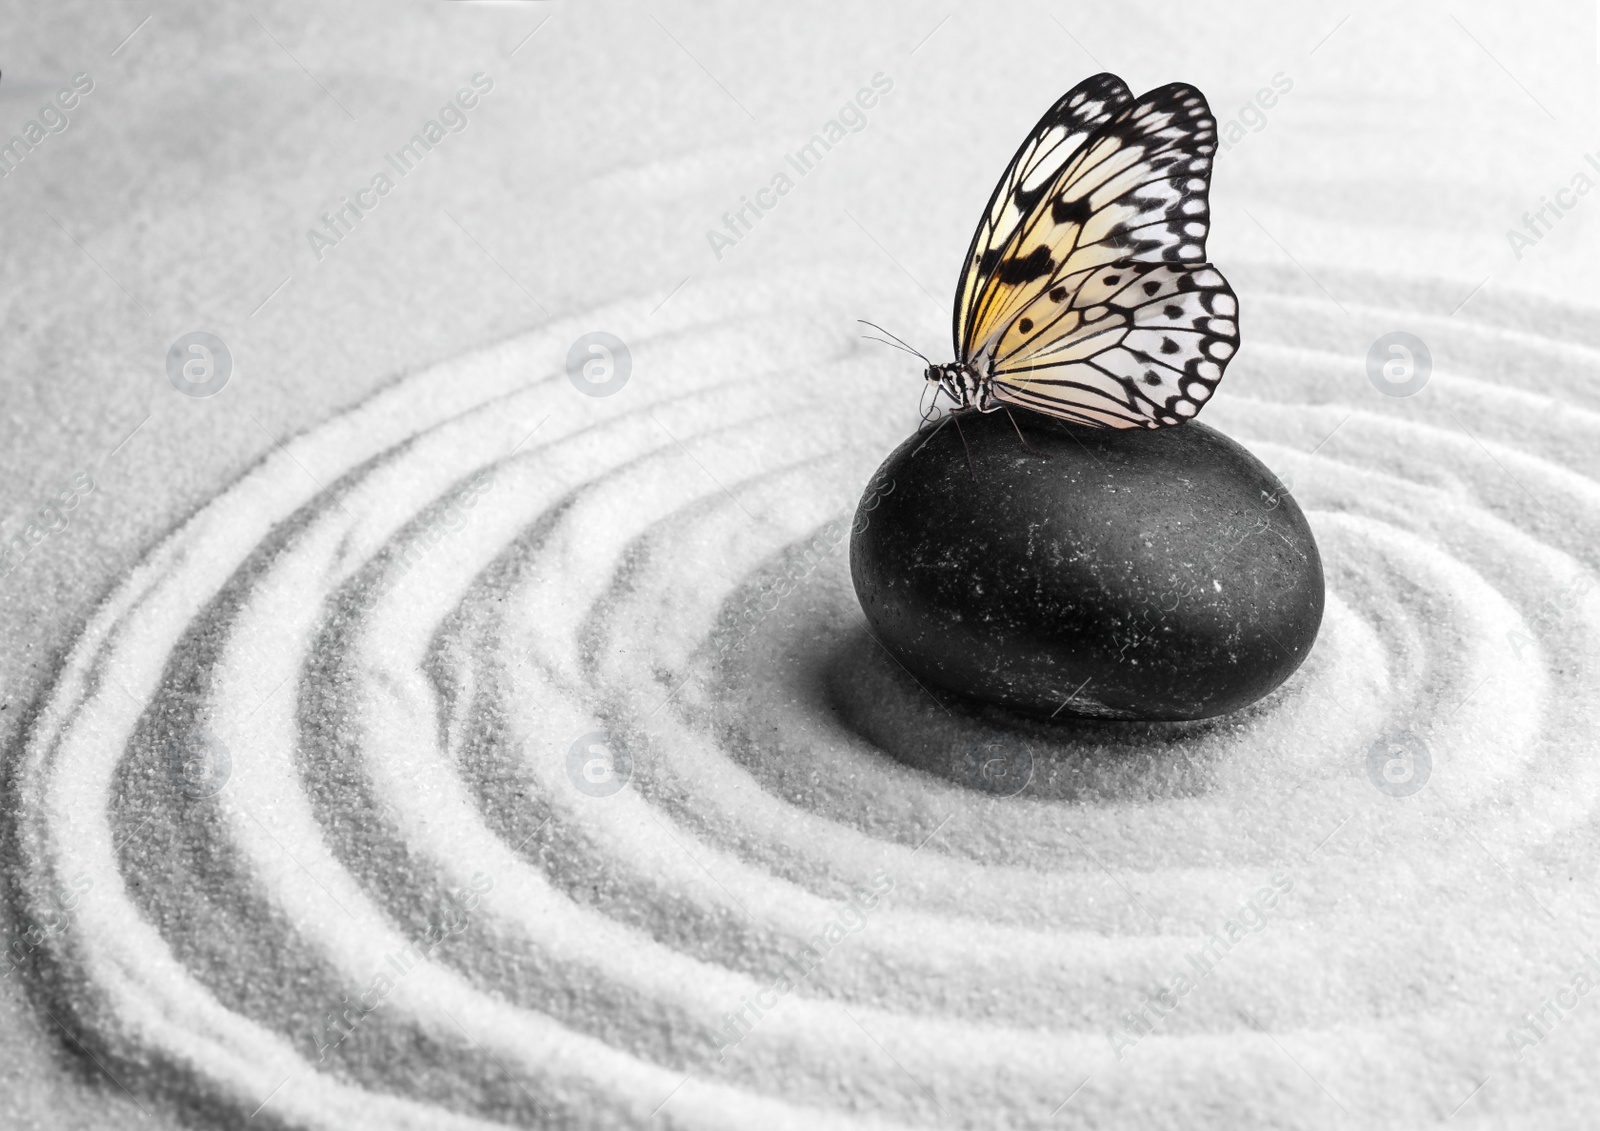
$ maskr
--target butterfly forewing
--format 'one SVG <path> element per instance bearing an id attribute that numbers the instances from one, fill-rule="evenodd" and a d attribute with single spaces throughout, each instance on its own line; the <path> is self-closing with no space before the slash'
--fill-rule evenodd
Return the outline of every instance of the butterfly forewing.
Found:
<path id="1" fill-rule="evenodd" d="M 1012 258 L 1007 249 L 1013 246 L 1024 222 L 1036 213 L 1060 173 L 1090 135 L 1134 101 L 1131 93 L 1119 77 L 1103 72 L 1079 83 L 1046 112 L 1012 160 L 993 193 L 974 236 L 958 285 L 953 332 L 956 355 L 966 358 L 973 335 L 977 300 L 1002 263 Z"/>
<path id="2" fill-rule="evenodd" d="M 1218 271 L 1204 263 L 1209 221 L 1209 174 L 1216 143 L 1215 123 L 1201 93 L 1186 84 L 1169 84 L 1120 107 L 1059 163 L 1048 184 L 1028 175 L 1016 180 L 1041 133 L 1024 145 L 978 229 L 957 303 L 958 358 L 993 373 L 999 399 L 1063 418 L 1112 427 L 1159 427 L 1182 422 L 1208 398 L 1238 342 L 1236 300 Z M 993 222 L 1000 203 L 1029 206 L 1020 219 L 1001 212 L 1010 229 Z"/>
<path id="3" fill-rule="evenodd" d="M 1029 308 L 1041 319 L 1025 346 L 994 369 L 994 390 L 999 401 L 1085 424 L 1117 428 L 1172 426 L 1194 416 L 1209 399 L 1238 345 L 1237 300 L 1223 276 L 1209 264 L 1139 263 L 1127 260 L 1074 277 L 1072 292 L 1058 303 L 1047 294 Z M 1015 333 L 1032 320 L 1026 312 L 1011 330 Z"/>
<path id="4" fill-rule="evenodd" d="M 1046 191 L 1031 200 L 1032 210 L 1017 226 L 974 298 L 962 360 L 986 353 L 996 357 L 993 339 L 1038 295 L 1079 272 L 1123 259 L 1202 261 L 1209 218 L 1207 196 L 1211 156 L 1215 148 L 1215 123 L 1200 93 L 1186 84 L 1169 84 L 1123 108 L 1102 126 L 1065 162 Z"/>

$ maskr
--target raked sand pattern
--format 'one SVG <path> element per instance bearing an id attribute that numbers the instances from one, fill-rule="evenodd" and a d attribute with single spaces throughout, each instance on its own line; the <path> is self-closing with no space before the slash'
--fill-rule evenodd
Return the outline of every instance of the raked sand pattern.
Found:
<path id="1" fill-rule="evenodd" d="M 1600 1029 L 1600 994 L 1526 1022 L 1571 984 L 1600 935 L 1595 894 L 1600 599 L 1590 588 L 1600 552 L 1600 356 L 1593 312 L 1558 311 L 1490 292 L 1448 317 L 1463 288 L 1344 281 L 1348 315 L 1294 276 L 1229 266 L 1244 301 L 1245 347 L 1205 419 L 1246 444 L 1291 484 L 1319 539 L 1330 588 L 1322 636 L 1288 685 L 1241 715 L 1200 724 L 1023 723 L 974 713 L 926 694 L 869 639 L 848 581 L 848 526 L 877 465 L 913 422 L 920 375 L 908 359 L 856 342 L 848 312 L 783 304 L 730 276 L 660 308 L 655 295 L 413 375 L 276 449 L 164 540 L 94 613 L 36 714 L 13 784 L 24 863 L 16 892 L 44 939 L 29 970 L 38 1002 L 131 1092 L 222 1125 L 320 1128 L 671 1127 L 1400 1127 L 1561 1115 Z M 1364 378 L 1367 344 L 1392 329 L 1415 331 L 1435 348 L 1430 386 L 1407 402 L 1379 396 Z M 579 396 L 564 371 L 570 344 L 597 328 L 629 343 L 633 377 L 615 397 Z M 1367 769 L 1373 744 L 1404 731 L 1425 742 L 1432 764 L 1411 796 L 1380 792 Z"/>

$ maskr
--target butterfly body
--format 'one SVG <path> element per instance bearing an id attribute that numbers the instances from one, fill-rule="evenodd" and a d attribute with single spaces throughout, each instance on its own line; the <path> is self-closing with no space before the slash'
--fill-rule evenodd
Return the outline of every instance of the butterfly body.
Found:
<path id="1" fill-rule="evenodd" d="M 956 413 L 1014 407 L 1097 428 L 1162 428 L 1184 423 L 1207 402 L 1238 345 L 1237 300 L 1220 272 L 1205 260 L 1204 241 L 1209 229 L 1209 173 L 1216 146 L 1216 124 L 1199 90 L 1174 83 L 1135 99 L 1118 77 L 1100 73 L 1075 86 L 1044 115 L 1003 174 L 974 234 L 957 291 L 953 324 L 956 361 L 927 367 L 925 379 Z"/>
<path id="2" fill-rule="evenodd" d="M 981 371 L 971 363 L 953 362 L 942 365 L 930 365 L 925 373 L 925 379 L 954 402 L 952 412 L 975 410 L 987 413 L 1003 407 L 995 395 L 992 375 Z"/>

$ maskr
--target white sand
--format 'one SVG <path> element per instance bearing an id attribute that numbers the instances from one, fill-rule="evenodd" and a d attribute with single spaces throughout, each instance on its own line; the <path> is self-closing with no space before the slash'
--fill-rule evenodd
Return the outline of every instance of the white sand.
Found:
<path id="1" fill-rule="evenodd" d="M 1273 31 L 1248 52 L 1218 32 L 1205 68 L 1187 43 L 1128 75 L 1136 86 L 1242 68 L 1268 76 L 1294 58 L 1306 95 L 1223 161 L 1231 187 L 1292 157 L 1325 196 L 1295 219 L 1251 195 L 1251 211 L 1315 263 L 1310 278 L 1220 197 L 1213 252 L 1242 296 L 1246 346 L 1205 416 L 1291 480 L 1325 555 L 1329 607 L 1315 652 L 1285 688 L 1246 713 L 1203 726 L 1034 726 L 1030 784 L 998 798 L 904 764 L 963 766 L 994 723 L 945 713 L 864 637 L 838 531 L 877 464 L 915 420 L 917 381 L 902 357 L 856 341 L 850 317 L 865 313 L 920 341 L 941 341 L 942 313 L 857 228 L 834 215 L 819 247 L 806 223 L 845 206 L 931 280 L 948 277 L 989 170 L 891 207 L 935 142 L 958 143 L 936 112 L 973 16 L 906 56 L 938 16 L 871 26 L 902 94 L 826 171 L 719 264 L 697 231 L 880 64 L 857 44 L 783 121 L 731 158 L 709 124 L 634 161 L 619 154 L 571 196 L 594 216 L 636 206 L 681 228 L 639 234 L 640 278 L 626 277 L 627 241 L 608 235 L 591 272 L 571 230 L 527 233 L 529 289 L 568 297 L 549 324 L 508 306 L 439 336 L 446 359 L 361 398 L 422 329 L 342 293 L 360 366 L 302 406 L 292 377 L 229 389 L 211 419 L 232 422 L 190 453 L 170 388 L 134 480 L 164 459 L 187 471 L 145 499 L 105 474 L 123 535 L 102 583 L 78 582 L 60 659 L 28 674 L 40 707 L 12 763 L 20 924 L 52 923 L 7 1002 L 75 1034 L 128 1093 L 41 1071 L 15 1109 L 43 1123 L 48 1096 L 67 1093 L 85 1125 L 142 1107 L 303 1127 L 648 1126 L 1367 1126 L 1561 1124 L 1596 1101 L 1587 1055 L 1600 1033 L 1600 1002 L 1587 995 L 1519 1060 L 1506 1032 L 1572 982 L 1595 938 L 1596 679 L 1600 492 L 1594 481 L 1600 341 L 1593 314 L 1496 283 L 1450 313 L 1505 249 L 1448 250 L 1460 216 L 1395 248 L 1394 231 L 1344 218 L 1315 147 L 1353 136 L 1321 128 L 1382 33 L 1353 25 L 1308 59 L 1323 22 Z M 1395 402 L 1365 382 L 1367 344 L 1397 327 L 1430 341 L 1437 369 L 1422 395 Z M 616 397 L 579 397 L 562 371 L 571 341 L 600 327 L 629 343 L 634 377 Z M 1250 929 L 1149 1036 L 1110 1036 L 1232 920 Z M 1435 762 L 1422 792 L 1391 799 L 1367 780 L 1368 746 L 1400 728 L 1424 736 Z M 632 762 L 625 787 L 596 797 L 570 769 L 573 742 L 597 731 Z M 679 86 L 700 74 L 636 12 L 619 49 Z M 245 354 L 270 371 L 326 334 L 312 302 Z M 706 61 L 738 90 L 760 89 L 748 46 Z M 220 789 L 185 787 L 173 750 L 206 748 Z M 48 544 L 13 581 L 37 605 L 50 590 Z M 535 128 L 506 109 L 470 163 Z M 274 447 L 248 419 L 268 407 L 305 430 Z M 749 1001 L 776 1002 L 735 1045 L 727 1021 Z M 819 934 L 827 952 L 796 988 L 781 980 Z M 821 26 L 792 33 L 807 60 L 833 52 Z M 522 165 L 484 210 L 508 224 Z M 527 108 L 552 95 L 507 83 L 506 103 Z M 440 274 L 481 290 L 487 276 L 449 261 Z M 1552 288 L 1567 263 L 1552 244 L 1539 281 Z M 1463 192 L 1481 203 L 1495 182 L 1480 169 Z M 1117 42 L 1115 24 L 1088 25 L 1096 46 Z M 1424 140 L 1459 127 L 1425 114 Z"/>

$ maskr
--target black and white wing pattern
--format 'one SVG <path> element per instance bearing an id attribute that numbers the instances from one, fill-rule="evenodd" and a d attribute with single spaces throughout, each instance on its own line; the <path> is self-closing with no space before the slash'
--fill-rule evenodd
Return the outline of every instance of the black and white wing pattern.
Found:
<path id="1" fill-rule="evenodd" d="M 1237 300 L 1220 272 L 1204 261 L 1209 226 L 1209 176 L 1216 145 L 1216 124 L 1200 92 L 1185 84 L 1169 84 L 1125 105 L 1084 139 L 1048 182 L 1039 183 L 1031 205 L 970 293 L 958 294 L 957 325 L 967 327 L 957 358 L 992 377 L 997 400 L 1076 422 L 1114 428 L 1174 426 L 1195 415 L 1213 392 L 1238 344 Z M 978 228 L 982 238 L 994 206 Z"/>
<path id="2" fill-rule="evenodd" d="M 1210 397 L 1238 346 L 1237 300 L 1219 272 L 1208 264 L 1142 263 L 1126 260 L 1083 273 L 1058 285 L 1067 293 L 1054 300 L 1047 291 L 1038 314 L 1051 321 L 1031 334 L 1023 328 L 1032 320 L 1024 313 L 1012 331 L 1022 340 L 1017 352 L 998 359 L 993 373 L 995 397 L 1000 401 L 1078 423 L 1109 428 L 1156 428 L 1177 425 L 1196 415 Z"/>
<path id="3" fill-rule="evenodd" d="M 1121 78 L 1106 72 L 1084 80 L 1064 95 L 1040 119 L 1003 174 L 990 199 L 969 248 L 957 290 L 953 331 L 955 354 L 962 358 L 973 331 L 972 319 L 977 309 L 976 297 L 984 291 L 1017 239 L 1020 229 L 1035 212 L 1063 168 L 1092 133 L 1134 100 Z"/>

